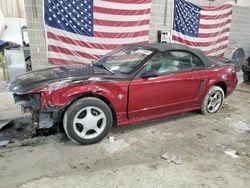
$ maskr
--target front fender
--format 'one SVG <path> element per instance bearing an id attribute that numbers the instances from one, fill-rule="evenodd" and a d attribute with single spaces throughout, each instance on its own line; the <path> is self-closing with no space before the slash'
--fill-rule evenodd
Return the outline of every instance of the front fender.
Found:
<path id="1" fill-rule="evenodd" d="M 49 88 L 49 87 L 45 90 L 42 91 L 42 105 L 43 109 L 41 110 L 47 110 L 45 109 L 51 108 L 55 109 L 56 108 L 60 109 L 65 107 L 72 103 L 75 99 L 79 99 L 81 97 L 89 95 L 98 96 L 104 97 L 106 99 L 111 103 L 116 113 L 118 120 L 121 119 L 126 119 L 127 107 L 128 84 L 128 82 L 108 82 L 104 83 L 93 83 L 77 85 L 70 85 L 54 89 L 52 92 Z"/>

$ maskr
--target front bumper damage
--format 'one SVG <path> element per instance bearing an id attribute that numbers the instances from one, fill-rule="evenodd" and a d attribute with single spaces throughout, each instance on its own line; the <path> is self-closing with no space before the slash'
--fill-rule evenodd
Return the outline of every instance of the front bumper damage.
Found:
<path id="1" fill-rule="evenodd" d="M 16 103 L 20 105 L 23 112 L 24 113 L 31 113 L 32 117 L 32 123 L 35 129 L 47 129 L 53 127 L 57 118 L 54 117 L 58 116 L 58 111 L 60 110 L 51 110 L 53 109 L 43 111 L 42 113 L 41 108 L 41 103 L 42 105 L 41 97 L 40 93 L 32 93 L 30 94 L 25 94 L 21 95 L 17 94 L 13 94 L 15 102 Z"/>

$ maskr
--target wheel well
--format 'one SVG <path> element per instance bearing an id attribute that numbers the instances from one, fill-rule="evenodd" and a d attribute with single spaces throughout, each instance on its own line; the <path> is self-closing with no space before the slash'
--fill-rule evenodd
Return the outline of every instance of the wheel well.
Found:
<path id="1" fill-rule="evenodd" d="M 114 121 L 114 126 L 117 122 L 117 119 L 115 110 L 111 102 L 106 98 L 100 95 L 98 95 L 91 93 L 86 93 L 83 95 L 81 95 L 73 99 L 63 110 L 62 116 L 61 117 L 65 116 L 64 115 L 64 114 L 71 104 L 72 104 L 78 100 L 86 97 L 92 97 L 97 98 L 101 100 L 106 103 L 109 107 L 112 113 L 112 114 Z"/>
<path id="2" fill-rule="evenodd" d="M 224 92 L 225 96 L 227 92 L 227 86 L 225 82 L 221 81 L 219 82 L 218 82 L 214 85 L 217 86 L 218 86 L 222 88 Z"/>

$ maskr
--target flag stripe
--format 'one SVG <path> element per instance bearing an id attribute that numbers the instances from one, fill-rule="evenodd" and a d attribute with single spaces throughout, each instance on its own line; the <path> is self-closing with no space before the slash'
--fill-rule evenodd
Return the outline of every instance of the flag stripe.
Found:
<path id="1" fill-rule="evenodd" d="M 131 0 L 124 0 L 126 1 L 122 0 L 104 0 L 108 2 L 122 3 L 126 2 L 126 4 L 142 4 L 149 3 L 152 1 L 150 0 L 143 0 L 139 1 Z"/>
<path id="2" fill-rule="evenodd" d="M 229 36 L 229 33 L 222 33 L 221 35 L 213 37 L 205 38 L 193 37 L 187 36 L 179 32 L 175 31 L 173 31 L 172 35 L 175 36 L 179 36 L 179 37 L 184 39 L 187 40 L 195 42 L 212 42 L 224 37 Z"/>
<path id="3" fill-rule="evenodd" d="M 48 58 L 48 63 L 55 65 L 67 64 L 68 65 L 83 64 L 83 62 L 82 61 L 78 62 L 79 61 L 68 60 L 56 58 Z"/>
<path id="4" fill-rule="evenodd" d="M 112 1 L 108 2 L 109 1 L 98 0 L 94 0 L 94 6 L 102 7 L 110 9 L 114 9 L 131 10 L 140 10 L 151 9 L 151 1 L 144 1 L 147 3 L 142 3 L 138 6 L 139 5 L 135 5 L 137 4 L 135 3 L 139 1 L 134 1 L 134 3 L 127 3 L 127 0 L 121 1 L 119 2 L 115 1 L 116 2 Z M 123 2 L 125 3 L 122 3 Z"/>
<path id="5" fill-rule="evenodd" d="M 220 50 L 223 50 L 227 48 L 227 45 L 223 45 L 218 47 L 217 47 L 207 51 L 204 51 L 205 54 L 209 54 L 214 53 Z"/>
<path id="6" fill-rule="evenodd" d="M 119 22 L 126 21 L 139 21 L 151 18 L 149 14 L 139 15 L 116 15 L 108 14 L 98 13 L 94 13 L 94 18 L 96 19 L 100 19 L 112 21 L 121 21 Z"/>
<path id="7" fill-rule="evenodd" d="M 136 31 L 128 33 L 121 33 L 105 32 L 95 32 L 95 36 L 97 37 L 104 38 L 130 38 L 139 37 L 144 35 L 148 35 L 149 33 L 149 31 L 147 30 L 143 30 L 145 31 L 137 31 L 136 33 Z"/>
<path id="8" fill-rule="evenodd" d="M 63 59 L 69 61 L 85 63 L 91 63 L 91 59 L 80 57 L 73 55 L 65 54 L 60 52 L 56 52 L 50 51 L 49 55 L 48 53 L 48 58 L 54 58 Z"/>
<path id="9" fill-rule="evenodd" d="M 74 44 L 72 45 L 78 46 L 90 48 L 102 49 L 106 49 L 111 50 L 118 47 L 120 45 L 114 44 L 115 45 L 108 44 L 104 44 L 100 45 L 97 43 L 89 43 L 84 41 L 78 40 L 73 39 L 73 38 L 57 35 L 53 33 L 49 32 L 47 34 L 48 39 L 54 39 L 58 41 L 64 42 L 66 46 L 69 44 Z"/>
<path id="10" fill-rule="evenodd" d="M 231 21 L 233 20 L 229 19 L 228 20 L 222 23 L 216 24 L 209 24 L 211 25 L 205 24 L 200 24 L 200 29 L 214 29 L 222 27 L 226 25 L 231 24 Z"/>
<path id="11" fill-rule="evenodd" d="M 221 30 L 223 31 L 212 33 L 199 33 L 198 37 L 203 38 L 207 38 L 219 36 L 224 33 L 228 33 L 230 30 L 230 28 L 226 28 L 226 29 Z"/>
<path id="12" fill-rule="evenodd" d="M 228 41 L 229 37 L 227 36 L 223 37 L 211 42 L 195 42 L 183 39 L 184 38 L 179 37 L 174 35 L 173 38 L 173 40 L 178 41 L 182 43 L 184 43 L 190 46 L 195 47 L 207 47 L 211 45 L 211 43 L 220 43 L 226 41 Z"/>
<path id="13" fill-rule="evenodd" d="M 208 34 L 220 32 L 222 32 L 230 27 L 231 23 L 229 23 L 223 26 L 212 29 L 208 28 L 204 29 L 200 28 L 199 30 L 199 33 Z"/>
<path id="14" fill-rule="evenodd" d="M 82 51 L 86 53 L 88 53 L 94 56 L 99 55 L 104 55 L 110 52 L 110 50 L 104 49 L 100 49 L 88 48 L 84 46 L 82 47 L 74 45 L 69 44 L 65 45 L 66 44 L 62 42 L 57 40 L 49 39 L 48 38 L 48 43 L 51 45 L 57 45 L 59 47 L 64 47 L 69 49 L 70 50 Z"/>
<path id="15" fill-rule="evenodd" d="M 94 8 L 94 12 L 101 13 L 107 14 L 106 13 L 108 12 L 109 14 L 120 15 L 141 15 L 148 14 L 150 13 L 150 9 L 148 8 L 149 9 L 136 10 L 132 10 L 116 9 L 112 9 L 100 7 L 97 4 Z"/>
<path id="16" fill-rule="evenodd" d="M 213 16 L 221 15 L 226 14 L 232 12 L 232 7 L 230 7 L 226 9 L 216 10 L 218 11 L 214 11 L 204 10 L 202 7 L 201 13 L 202 15 Z"/>
<path id="17" fill-rule="evenodd" d="M 113 26 L 115 27 L 109 26 L 103 26 L 95 25 L 94 27 L 95 33 L 102 32 L 110 33 L 111 32 L 119 34 L 125 33 L 129 33 L 141 31 L 148 30 L 148 26 L 146 25 L 130 27 L 121 27 Z M 119 37 L 122 38 L 124 37 Z"/>
<path id="18" fill-rule="evenodd" d="M 228 9 L 232 8 L 232 5 L 230 4 L 224 4 L 226 5 L 218 6 L 203 6 L 202 9 L 206 11 L 215 11 Z"/>
<path id="19" fill-rule="evenodd" d="M 218 20 L 205 20 L 201 19 L 200 22 L 200 24 L 205 24 L 209 25 L 216 24 L 221 24 L 226 22 L 227 20 L 232 19 L 232 15 L 230 16 L 229 16 L 226 18 L 225 18 Z"/>
<path id="20" fill-rule="evenodd" d="M 201 15 L 201 19 L 208 20 L 216 20 L 224 18 L 226 18 L 231 15 L 232 15 L 232 11 L 229 12 L 229 13 L 217 15 Z"/>
<path id="21" fill-rule="evenodd" d="M 116 21 L 105 20 L 99 19 L 94 19 L 94 24 L 96 25 L 111 26 L 126 27 L 140 26 L 143 25 L 149 25 L 149 19 L 142 20 L 138 21 L 122 21 L 124 22 Z"/>
<path id="22" fill-rule="evenodd" d="M 49 51 L 57 52 L 61 53 L 75 56 L 82 57 L 90 59 L 95 59 L 101 57 L 97 55 L 93 55 L 91 54 L 85 53 L 81 51 L 70 50 L 66 48 L 61 47 L 54 45 L 49 45 L 48 48 Z"/>

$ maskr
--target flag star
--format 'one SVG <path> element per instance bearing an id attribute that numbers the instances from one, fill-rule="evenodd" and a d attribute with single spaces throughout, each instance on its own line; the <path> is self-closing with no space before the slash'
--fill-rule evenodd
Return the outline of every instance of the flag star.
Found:
<path id="1" fill-rule="evenodd" d="M 52 19 L 50 16 L 49 18 L 50 22 Z"/>
<path id="2" fill-rule="evenodd" d="M 56 5 L 59 7 L 60 5 L 57 3 Z"/>
<path id="3" fill-rule="evenodd" d="M 76 28 L 75 24 L 73 27 Z"/>

